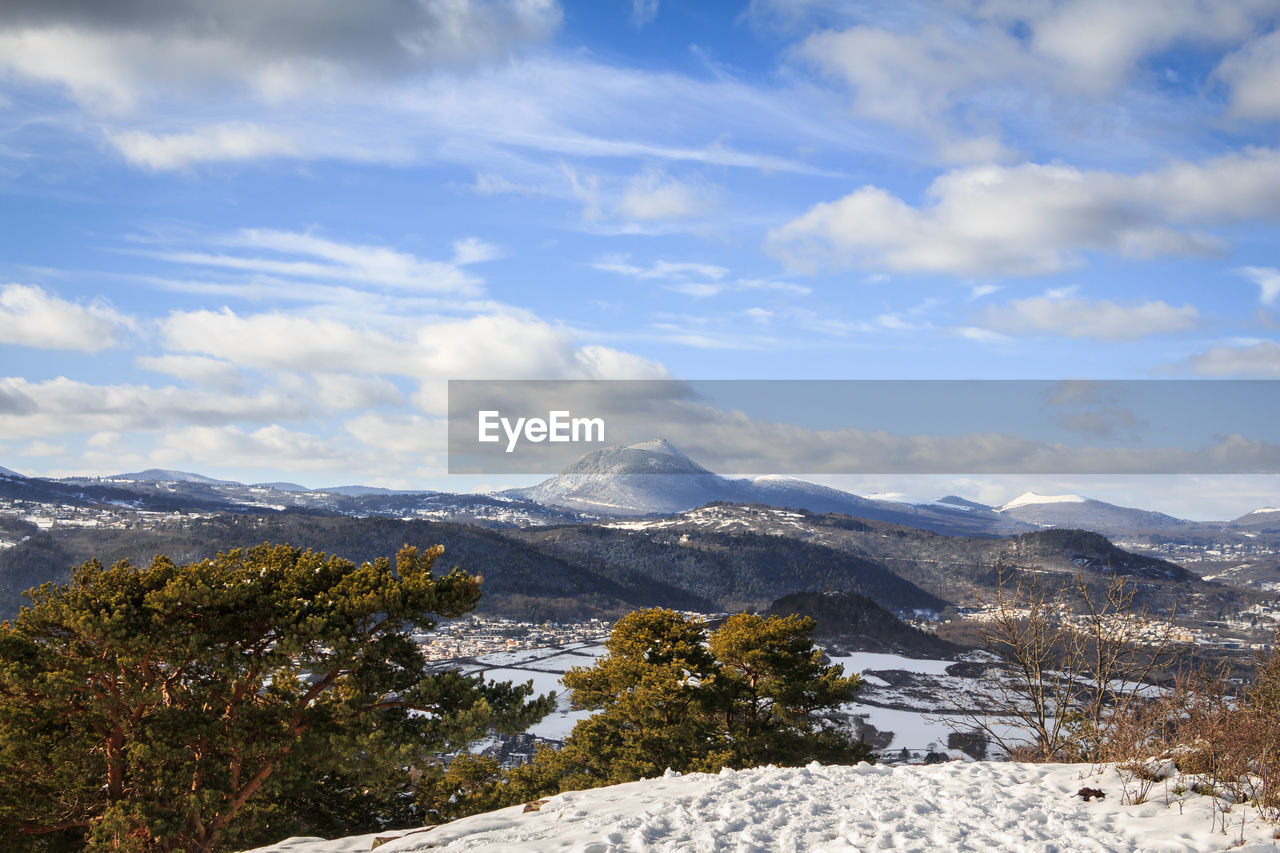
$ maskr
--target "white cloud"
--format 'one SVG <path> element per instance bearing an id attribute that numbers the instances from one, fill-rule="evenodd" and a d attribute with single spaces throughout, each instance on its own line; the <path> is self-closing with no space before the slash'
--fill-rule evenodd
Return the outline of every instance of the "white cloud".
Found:
<path id="1" fill-rule="evenodd" d="M 291 471 L 313 471 L 345 467 L 353 462 L 351 448 L 338 445 L 310 433 L 291 430 L 276 423 L 249 431 L 233 426 L 189 426 L 166 433 L 159 447 L 149 454 L 155 464 L 167 467 L 193 463 L 204 465 L 215 459 L 218 467 L 241 468 L 267 467 L 271 469 Z"/>
<path id="2" fill-rule="evenodd" d="M 64 300 L 37 287 L 12 283 L 0 287 L 0 343 L 45 349 L 71 350 L 95 352 L 118 345 L 119 333 L 134 328 L 134 321 L 103 304 L 82 305 Z"/>
<path id="3" fill-rule="evenodd" d="M 710 283 L 682 282 L 682 283 L 662 285 L 664 289 L 696 298 L 704 298 L 717 295 L 725 291 L 726 285 Z"/>
<path id="4" fill-rule="evenodd" d="M 292 388 L 270 388 L 250 394 L 228 394 L 223 392 L 127 384 L 97 385 L 64 377 L 37 382 L 15 377 L 0 378 L 0 434 L 38 438 L 75 432 L 117 433 L 135 432 L 147 434 L 167 430 L 183 424 L 218 425 L 239 422 L 268 423 L 281 420 L 302 420 L 329 411 L 311 386 L 302 385 Z"/>
<path id="5" fill-rule="evenodd" d="M 386 375 L 421 379 L 500 378 L 633 378 L 637 375 L 666 375 L 660 365 L 643 358 L 600 347 L 578 346 L 575 333 L 528 315 L 506 313 L 400 324 L 397 328 L 376 329 L 356 326 L 336 319 L 271 312 L 241 316 L 229 310 L 174 312 L 162 323 L 163 344 L 171 350 L 198 353 L 246 367 L 318 373 Z M 621 371 L 624 375 L 610 375 L 611 370 Z M 382 385 L 384 395 L 392 393 Z"/>
<path id="6" fill-rule="evenodd" d="M 1032 13 L 1034 33 L 1031 49 L 1066 70 L 1074 87 L 1105 91 L 1121 85 L 1136 71 L 1140 59 L 1179 42 L 1205 45 L 1227 43 L 1249 36 L 1264 18 L 1276 12 L 1278 5 L 1270 0 L 1247 0 L 1227 3 L 1210 0 L 1144 0 L 1116 3 L 1105 0 L 1074 0 L 1048 6 L 1040 17 Z"/>
<path id="7" fill-rule="evenodd" d="M 996 332 L 989 329 L 970 326 L 963 326 L 950 329 L 950 333 L 965 339 L 984 343 L 1003 342 L 1008 340 L 1008 336 Z"/>
<path id="8" fill-rule="evenodd" d="M 1044 334 L 1078 338 L 1120 341 L 1176 332 L 1195 327 L 1202 320 L 1199 311 L 1192 305 L 1176 307 L 1161 301 L 1151 301 L 1124 305 L 1108 300 L 1092 300 L 1069 297 L 1042 296 L 1016 300 L 1002 306 L 991 306 L 978 315 L 979 325 L 993 331 L 1013 336 Z"/>
<path id="9" fill-rule="evenodd" d="M 143 356 L 135 359 L 135 364 L 144 369 L 166 374 L 198 384 L 231 389 L 243 384 L 243 374 L 236 366 L 224 360 L 198 356 L 169 354 L 161 356 Z"/>
<path id="10" fill-rule="evenodd" d="M 992 26 L 960 36 L 939 23 L 908 32 L 897 32 L 870 26 L 857 26 L 841 31 L 825 30 L 808 37 L 798 48 L 799 54 L 825 71 L 843 79 L 852 89 L 854 114 L 929 134 L 951 160 L 1007 160 L 1008 153 L 999 141 L 983 134 L 955 133 L 947 128 L 948 116 L 960 92 L 1028 71 L 1031 65 L 1017 41 Z"/>
<path id="11" fill-rule="evenodd" d="M 604 256 L 592 264 L 594 268 L 604 271 L 617 273 L 642 280 L 676 280 L 697 277 L 719 281 L 729 274 L 729 270 L 722 266 L 697 262 L 672 262 L 659 259 L 648 266 L 641 266 L 631 263 L 628 256 Z"/>
<path id="12" fill-rule="evenodd" d="M 448 292 L 465 295 L 481 292 L 481 279 L 462 269 L 460 262 L 470 264 L 496 257 L 496 247 L 472 239 L 454 243 L 455 259 L 449 263 L 430 260 L 382 246 L 341 243 L 309 233 L 263 229 L 245 229 L 217 240 L 219 247 L 233 251 L 212 252 L 207 250 L 166 250 L 154 253 L 161 259 L 186 265 L 301 279 L 336 280 L 345 285 L 370 285 L 417 292 Z"/>
<path id="13" fill-rule="evenodd" d="M 1215 76 L 1230 86 L 1230 113 L 1235 117 L 1266 120 L 1280 117 L 1280 29 L 1250 43 L 1225 58 L 1215 71 Z"/>
<path id="14" fill-rule="evenodd" d="M 713 189 L 678 180 L 658 170 L 649 170 L 632 179 L 617 206 L 618 213 L 625 219 L 649 221 L 686 218 L 704 213 L 714 206 Z"/>
<path id="15" fill-rule="evenodd" d="M 448 424 L 447 418 L 430 418 L 415 414 L 367 412 L 345 421 L 342 428 L 350 435 L 369 447 L 395 454 L 417 455 L 443 452 L 447 450 Z"/>
<path id="16" fill-rule="evenodd" d="M 1269 267 L 1260 267 L 1246 266 L 1235 271 L 1249 279 L 1260 287 L 1260 302 L 1265 305 L 1273 305 L 1280 296 L 1280 270 Z"/>
<path id="17" fill-rule="evenodd" d="M 1083 252 L 1096 251 L 1140 258 L 1166 254 L 1204 254 L 1217 250 L 1218 240 L 1196 228 L 1254 218 L 1280 218 L 1280 152 L 1274 149 L 1249 149 L 1197 163 L 1178 162 L 1159 170 L 1131 175 L 1053 165 L 986 166 L 952 170 L 935 179 L 926 192 L 926 203 L 916 207 L 878 187 L 867 186 L 833 202 L 822 203 L 768 235 L 772 250 L 801 268 L 857 266 L 904 272 L 942 272 L 963 275 L 1031 275 L 1057 272 L 1081 264 Z"/>
<path id="18" fill-rule="evenodd" d="M 810 295 L 811 288 L 789 282 L 764 279 L 727 279 L 730 270 L 722 266 L 698 262 L 675 262 L 658 259 L 646 266 L 636 264 L 626 255 L 609 255 L 598 258 L 591 266 L 602 271 L 615 273 L 644 281 L 661 281 L 663 289 L 697 298 L 704 298 L 734 291 L 771 291 L 797 296 Z"/>
<path id="19" fill-rule="evenodd" d="M 187 132 L 164 134 L 155 134 L 143 131 L 109 131 L 107 135 L 110 142 L 130 164 L 156 171 L 179 170 L 201 163 L 213 162 L 255 160 L 267 157 L 300 155 L 301 149 L 294 141 L 283 134 L 251 123 L 224 123 Z"/>
<path id="20" fill-rule="evenodd" d="M 161 324 L 163 346 L 172 351 L 198 353 L 241 366 L 284 370 L 371 373 L 393 373 L 405 369 L 409 352 L 405 341 L 375 330 L 358 328 L 338 320 L 274 312 L 241 316 L 225 308 L 219 311 L 201 310 L 171 313 Z"/>
<path id="21" fill-rule="evenodd" d="M 858 4 L 754 1 L 751 8 L 757 21 L 769 18 L 794 26 L 806 17 L 824 27 L 804 39 L 796 54 L 849 85 L 854 114 L 923 133 L 952 162 L 991 162 L 1009 158 L 993 122 L 985 125 L 982 117 L 1018 104 L 1028 108 L 1074 111 L 1120 92 L 1143 71 L 1145 61 L 1174 46 L 1232 47 L 1265 31 L 1280 11 L 1277 0 L 1244 0 L 1228 3 L 1205 0 L 1063 0 L 1059 2 L 994 2 L 971 0 L 952 3 L 903 4 L 888 15 Z M 1275 47 L 1262 39 L 1223 64 L 1218 76 L 1234 85 L 1233 107 L 1238 114 L 1273 115 L 1278 104 L 1274 82 Z"/>
<path id="22" fill-rule="evenodd" d="M 632 0 L 632 5 L 631 22 L 634 27 L 640 28 L 653 21 L 657 16 L 659 9 L 659 0 Z"/>
<path id="23" fill-rule="evenodd" d="M 1203 376 L 1226 377 L 1257 377 L 1280 378 L 1280 344 L 1268 340 L 1245 346 L 1217 346 L 1190 358 L 1185 364 L 1192 372 Z"/>
<path id="24" fill-rule="evenodd" d="M 454 254 L 452 262 L 454 266 L 463 266 L 495 260 L 503 256 L 502 250 L 497 246 L 474 237 L 453 242 Z"/>
<path id="25" fill-rule="evenodd" d="M 263 99 L 278 100 L 306 92 L 323 92 L 374 78 L 406 74 L 418 69 L 471 63 L 505 56 L 522 45 L 544 39 L 560 25 L 561 11 L 555 0 L 428 0 L 406 3 L 395 0 L 365 0 L 357 5 L 341 0 L 271 3 L 231 0 L 216 3 L 176 0 L 158 4 L 85 3 L 62 0 L 11 0 L 0 23 L 0 66 L 27 78 L 64 85 L 74 97 L 89 109 L 124 112 L 153 95 L 194 95 L 228 85 L 245 89 Z"/>

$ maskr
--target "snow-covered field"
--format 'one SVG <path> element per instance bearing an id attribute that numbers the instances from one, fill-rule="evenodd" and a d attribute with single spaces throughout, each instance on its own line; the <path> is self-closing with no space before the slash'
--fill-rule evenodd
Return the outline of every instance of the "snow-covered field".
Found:
<path id="1" fill-rule="evenodd" d="M 954 661 L 909 658 L 895 654 L 859 652 L 831 657 L 831 662 L 843 665 L 846 673 L 893 670 L 914 673 L 920 678 L 911 688 L 893 687 L 875 675 L 866 676 L 867 684 L 855 702 L 843 708 L 850 715 L 859 717 L 879 731 L 894 733 L 884 750 L 894 752 L 904 747 L 917 752 L 944 748 L 952 728 L 945 722 L 951 699 L 963 697 L 972 691 L 973 680 L 946 675 L 946 670 Z M 571 709 L 569 693 L 560 681 L 560 676 L 574 666 L 588 666 L 606 652 L 600 644 L 572 644 L 561 648 L 548 648 L 495 653 L 480 657 L 459 668 L 466 673 L 483 673 L 491 681 L 533 682 L 537 693 L 555 691 L 558 695 L 557 707 L 544 719 L 530 728 L 529 732 L 539 737 L 557 740 L 566 739 L 575 724 L 593 713 Z"/>
<path id="2" fill-rule="evenodd" d="M 1088 766 L 955 762 L 930 766 L 883 767 L 870 765 L 764 769 L 667 777 L 551 797 L 535 812 L 518 806 L 470 817 L 418 833 L 381 833 L 401 837 L 377 849 L 383 853 L 429 850 L 609 853 L 616 851 L 731 851 L 767 853 L 885 849 L 909 851 L 1041 851 L 1059 853 L 1099 851 L 1276 851 L 1272 825 L 1261 823 L 1248 806 L 1231 806 L 1225 833 L 1210 797 L 1175 793 L 1176 779 L 1157 785 L 1143 805 L 1122 805 L 1120 776 L 1112 769 L 1096 772 Z M 365 853 L 377 835 L 336 840 L 290 839 L 254 853 Z M 1086 803 L 1075 794 L 1083 785 L 1104 790 L 1107 798 Z"/>
<path id="3" fill-rule="evenodd" d="M 942 712 L 946 707 L 943 691 L 954 696 L 965 690 L 966 680 L 945 675 L 946 668 L 955 662 L 950 661 L 915 659 L 893 654 L 860 652 L 832 657 L 832 662 L 844 665 L 846 673 L 860 673 L 871 670 L 902 670 L 928 676 L 936 694 L 924 697 L 888 687 L 881 679 L 871 676 L 861 696 L 875 700 L 879 705 L 856 702 L 845 707 L 846 711 L 865 720 L 880 731 L 895 733 L 887 749 L 895 750 L 905 747 L 916 751 L 944 747 L 951 730 L 943 720 Z M 466 673 L 483 673 L 491 681 L 533 682 L 537 693 L 555 691 L 558 695 L 557 707 L 546 718 L 529 729 L 530 733 L 543 738 L 564 740 L 578 721 L 587 717 L 592 712 L 571 710 L 569 693 L 560 681 L 560 676 L 574 666 L 587 666 L 606 653 L 602 645 L 575 644 L 559 649 L 541 649 L 495 653 L 477 658 L 475 663 L 460 667 Z M 901 709 L 879 707 L 885 704 L 909 706 Z"/>

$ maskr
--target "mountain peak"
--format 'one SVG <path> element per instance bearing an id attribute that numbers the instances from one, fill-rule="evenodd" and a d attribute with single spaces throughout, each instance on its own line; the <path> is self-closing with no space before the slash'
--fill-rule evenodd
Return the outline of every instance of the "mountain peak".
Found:
<path id="1" fill-rule="evenodd" d="M 1069 503 L 1085 503 L 1087 499 L 1075 494 L 1057 495 L 1042 495 L 1034 492 L 1028 491 L 997 509 L 997 511 L 1002 511 L 1028 505 Z"/>
<path id="2" fill-rule="evenodd" d="M 614 446 L 602 448 L 585 455 L 566 468 L 559 476 L 568 476 L 588 474 L 617 476 L 623 475 L 681 474 L 711 475 L 710 471 L 692 460 L 667 440 L 659 438 L 627 446 Z"/>
<path id="3" fill-rule="evenodd" d="M 576 510 L 618 515 L 676 512 L 716 500 L 731 498 L 728 482 L 696 463 L 665 439 L 657 438 L 627 446 L 609 446 L 586 454 L 554 477 L 530 488 L 511 490 L 507 494 L 555 506 L 567 507 Z"/>
<path id="4" fill-rule="evenodd" d="M 672 456 L 687 458 L 681 451 L 665 438 L 658 437 L 647 441 L 641 442 L 626 446 L 624 449 L 642 452 L 659 453 Z"/>

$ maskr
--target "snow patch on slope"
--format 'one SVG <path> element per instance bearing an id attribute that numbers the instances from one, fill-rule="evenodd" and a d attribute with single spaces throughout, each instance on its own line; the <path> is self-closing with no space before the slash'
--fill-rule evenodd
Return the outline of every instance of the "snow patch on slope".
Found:
<path id="1" fill-rule="evenodd" d="M 824 766 L 814 763 L 802 768 L 766 768 L 684 776 L 668 771 L 662 778 L 552 796 L 535 812 L 518 805 L 412 833 L 387 832 L 338 840 L 291 839 L 252 853 L 351 853 L 369 850 L 377 836 L 401 836 L 378 848 L 385 853 L 416 851 L 680 851 L 733 849 L 766 851 L 847 851 L 874 848 L 915 851 L 980 850 L 1061 851 L 1066 850 L 1275 851 L 1271 825 L 1261 823 L 1248 805 L 1232 806 L 1230 835 L 1214 831 L 1212 799 L 1192 793 L 1175 794 L 1177 780 L 1157 787 L 1147 804 L 1123 805 L 1121 777 L 1112 767 L 989 762 L 953 763 L 930 766 Z M 1083 785 L 1104 790 L 1107 798 L 1086 803 L 1075 794 Z"/>
<path id="2" fill-rule="evenodd" d="M 1067 503 L 1085 503 L 1087 499 L 1078 495 L 1071 494 L 1061 495 L 1041 495 L 1034 492 L 1027 492 L 995 509 L 999 512 L 1023 506 L 1032 505 Z"/>

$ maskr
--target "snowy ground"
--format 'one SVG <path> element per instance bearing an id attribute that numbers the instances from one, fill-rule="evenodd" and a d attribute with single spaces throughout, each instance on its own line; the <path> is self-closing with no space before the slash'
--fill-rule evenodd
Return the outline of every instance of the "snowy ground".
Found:
<path id="1" fill-rule="evenodd" d="M 1113 770 L 1092 773 L 1089 766 L 956 762 L 931 766 L 884 766 L 774 768 L 668 777 L 551 797 L 538 811 L 526 812 L 519 806 L 467 818 L 414 834 L 383 833 L 402 837 L 377 849 L 383 853 L 414 851 L 576 851 L 582 853 L 621 851 L 728 851 L 768 853 L 889 849 L 909 851 L 1041 851 L 1059 853 L 1102 851 L 1274 851 L 1273 826 L 1259 822 L 1249 807 L 1233 805 L 1223 832 L 1219 804 L 1198 794 L 1175 795 L 1176 779 L 1157 785 L 1144 805 L 1122 805 L 1120 776 Z M 336 840 L 292 839 L 253 853 L 363 853 L 371 848 L 375 835 Z M 1075 793 L 1083 786 L 1103 789 L 1107 799 L 1085 803 Z"/>

